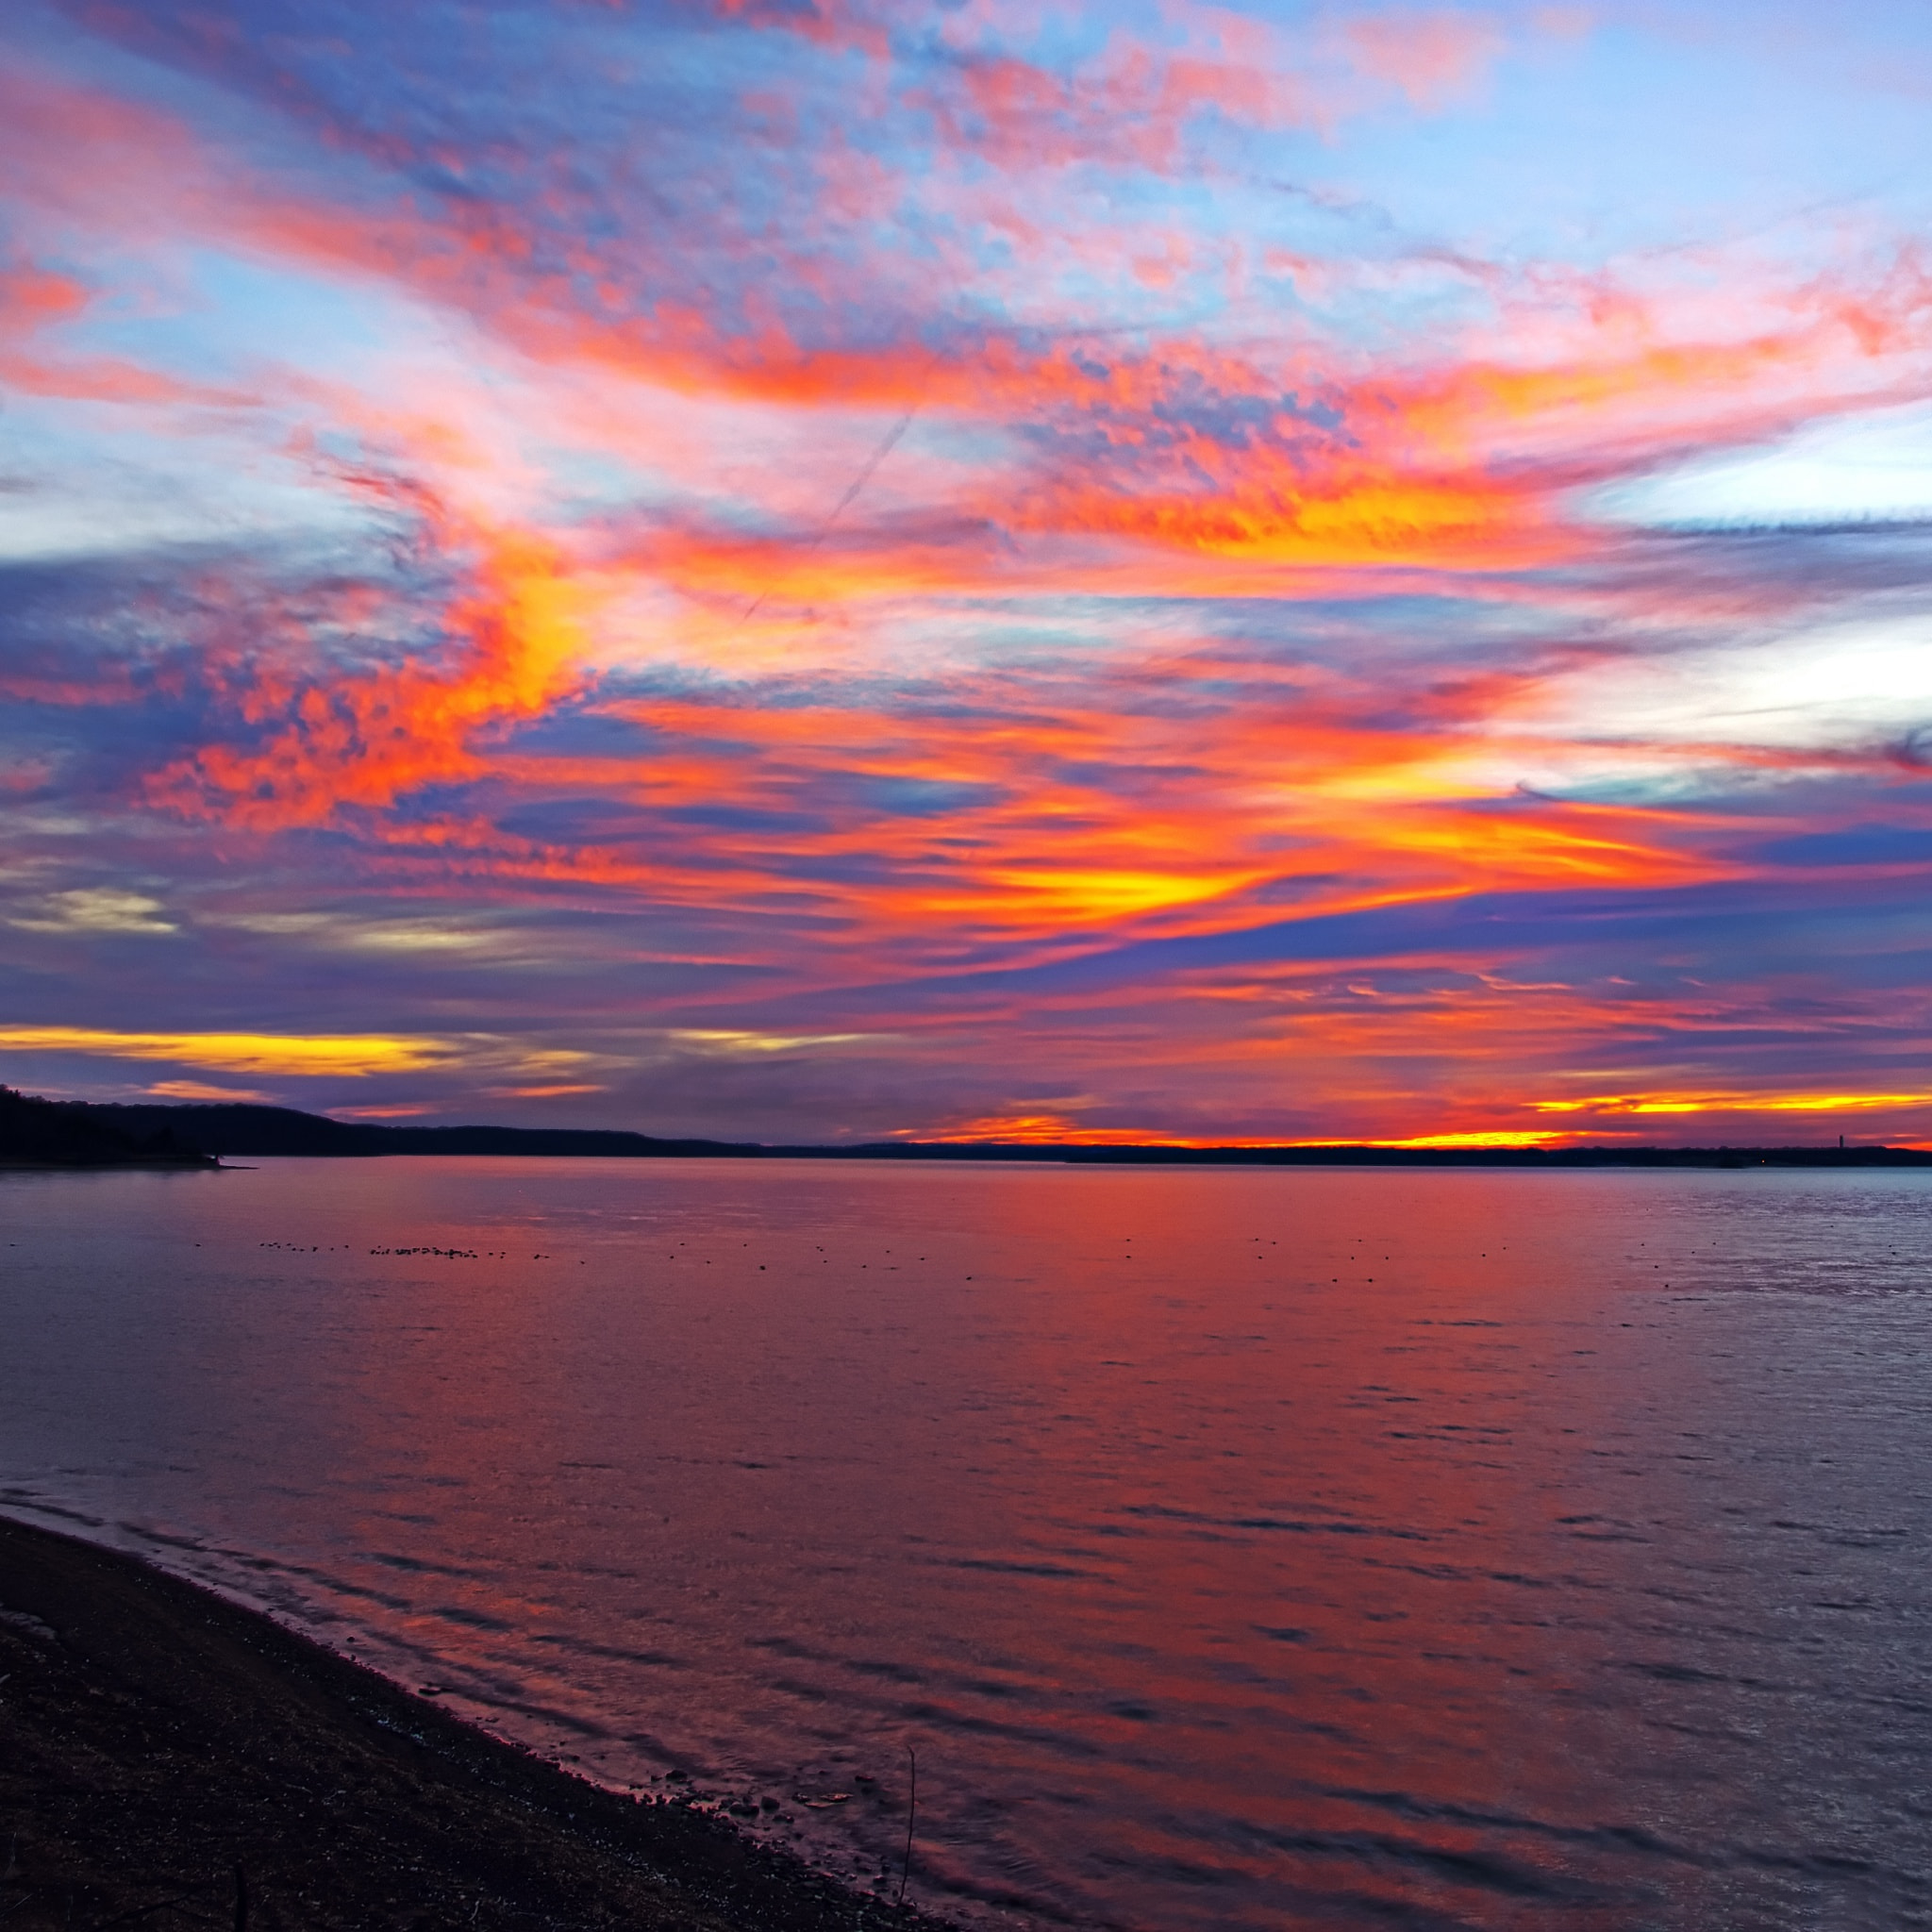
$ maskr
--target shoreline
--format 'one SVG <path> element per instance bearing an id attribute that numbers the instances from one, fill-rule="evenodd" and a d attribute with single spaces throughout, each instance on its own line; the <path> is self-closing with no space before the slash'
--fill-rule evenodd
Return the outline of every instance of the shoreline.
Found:
<path id="1" fill-rule="evenodd" d="M 478 1729 L 367 1667 L 136 1557 L 0 1515 L 0 1837 L 8 1840 L 0 1908 L 8 1932 L 209 1922 L 267 1932 L 392 1927 L 425 1932 L 622 1927 L 652 1932 L 869 1932 L 887 1926 L 940 1932 L 947 1922 L 862 1892 L 683 1801 L 615 1793 Z"/>
<path id="2" fill-rule="evenodd" d="M 410 1126 L 343 1121 L 276 1105 L 246 1102 L 52 1102 L 0 1090 L 0 1129 L 12 1120 L 11 1139 L 0 1138 L 11 1158 L 42 1161 L 60 1141 L 83 1164 L 133 1165 L 154 1158 L 287 1156 L 341 1158 L 505 1155 L 611 1158 L 1022 1163 L 1100 1166 L 1574 1170 L 1682 1168 L 1932 1169 L 1932 1147 L 1861 1142 L 1788 1145 L 1514 1144 L 1447 1137 L 1450 1144 L 1384 1143 L 1327 1140 L 1311 1141 L 1032 1141 L 894 1139 L 857 1142 L 789 1143 L 654 1136 L 625 1129 L 437 1124 Z"/>
<path id="3" fill-rule="evenodd" d="M 149 1158 L 86 1160 L 39 1160 L 0 1157 L 0 1173 L 118 1173 L 125 1172 L 205 1173 L 232 1171 L 218 1156 L 189 1159 Z"/>

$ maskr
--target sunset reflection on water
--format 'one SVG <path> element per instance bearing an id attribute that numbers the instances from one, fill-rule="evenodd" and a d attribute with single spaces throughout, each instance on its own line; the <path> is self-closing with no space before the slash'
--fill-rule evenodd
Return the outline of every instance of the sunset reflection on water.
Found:
<path id="1" fill-rule="evenodd" d="M 909 1743 L 921 1773 L 913 1894 L 964 1915 L 1150 1928 L 1322 1924 L 1518 1927 L 1899 1923 L 1925 1906 L 1924 1502 L 1926 1183 L 1913 1174 L 1325 1173 L 403 1159 L 279 1163 L 223 1176 L 9 1176 L 1 1443 L 10 1503 L 77 1510 L 102 1534 L 256 1599 L 611 1783 L 777 1797 L 763 1825 L 862 1883 L 898 1870 Z"/>

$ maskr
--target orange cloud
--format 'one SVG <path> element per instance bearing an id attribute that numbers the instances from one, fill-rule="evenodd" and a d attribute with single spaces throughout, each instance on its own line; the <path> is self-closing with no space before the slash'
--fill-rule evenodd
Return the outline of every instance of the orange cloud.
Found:
<path id="1" fill-rule="evenodd" d="M 247 1103 L 271 1104 L 275 1096 L 261 1090 L 221 1087 L 195 1080 L 169 1080 L 153 1083 L 143 1091 L 156 1099 L 192 1103 Z"/>
<path id="2" fill-rule="evenodd" d="M 443 664 L 387 666 L 330 676 L 296 665 L 254 668 L 239 692 L 244 722 L 271 727 L 259 746 L 245 751 L 214 744 L 154 775 L 145 789 L 150 802 L 182 813 L 260 829 L 329 822 L 345 808 L 382 808 L 428 785 L 476 777 L 488 768 L 478 740 L 492 728 L 540 716 L 577 683 L 589 595 L 556 544 L 526 532 L 490 527 L 418 492 L 438 541 L 469 561 L 469 584 L 443 611 L 443 626 L 456 647 Z"/>

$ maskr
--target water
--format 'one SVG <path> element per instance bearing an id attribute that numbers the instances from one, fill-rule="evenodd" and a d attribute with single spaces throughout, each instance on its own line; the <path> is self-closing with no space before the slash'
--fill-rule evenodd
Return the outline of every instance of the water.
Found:
<path id="1" fill-rule="evenodd" d="M 398 1159 L 267 1163 L 246 1174 L 0 1175 L 0 1489 L 8 1507 L 139 1550 L 247 1598 L 608 1781 L 660 1790 L 674 1769 L 719 1803 L 776 1800 L 758 1827 L 862 1883 L 896 1882 L 911 1745 L 919 1756 L 913 1896 L 970 1923 L 1134 1927 L 1884 1927 L 1932 1923 L 1932 1579 L 1926 1507 L 1932 1174 L 1327 1173 Z"/>

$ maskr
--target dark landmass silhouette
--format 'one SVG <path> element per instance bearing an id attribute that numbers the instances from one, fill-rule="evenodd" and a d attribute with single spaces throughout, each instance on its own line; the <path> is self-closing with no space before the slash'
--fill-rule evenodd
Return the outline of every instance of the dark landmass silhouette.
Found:
<path id="1" fill-rule="evenodd" d="M 97 1165 L 215 1157 L 286 1156 L 506 1155 L 635 1158 L 785 1158 L 1021 1162 L 1097 1165 L 1568 1169 L 1617 1167 L 1932 1168 L 1932 1152 L 1886 1146 L 1614 1147 L 1391 1147 L 1360 1144 L 1231 1146 L 1064 1142 L 914 1141 L 794 1145 L 659 1138 L 625 1131 L 476 1125 L 401 1126 L 344 1122 L 293 1109 L 250 1104 L 116 1104 L 33 1102 L 0 1089 L 14 1109 L 33 1109 L 47 1134 L 98 1135 L 100 1146 L 175 1150 L 171 1158 L 151 1152 L 40 1159 L 45 1164 Z M 0 1159 L 14 1158 L 0 1138 Z M 0 1136 L 10 1116 L 0 1110 Z"/>
<path id="2" fill-rule="evenodd" d="M 0 1166 L 66 1167 L 150 1166 L 209 1168 L 217 1164 L 214 1151 L 176 1138 L 174 1121 L 120 1122 L 108 1110 L 28 1096 L 0 1086 Z"/>

